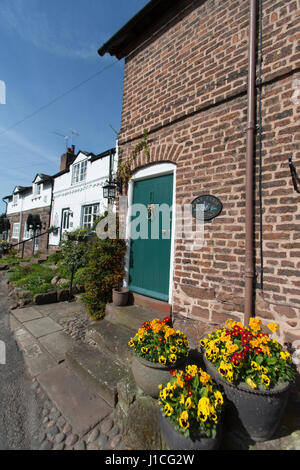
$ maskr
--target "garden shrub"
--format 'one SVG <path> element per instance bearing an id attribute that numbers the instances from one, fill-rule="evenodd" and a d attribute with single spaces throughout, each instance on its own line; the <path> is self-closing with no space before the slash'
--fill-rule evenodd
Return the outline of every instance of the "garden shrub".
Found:
<path id="1" fill-rule="evenodd" d="M 48 257 L 48 262 L 51 263 L 52 263 L 56 264 L 63 259 L 63 255 L 62 255 L 61 251 L 58 251 L 52 254 Z"/>
<path id="2" fill-rule="evenodd" d="M 89 261 L 87 267 L 80 274 L 84 280 L 85 293 L 82 295 L 82 299 L 86 305 L 88 312 L 93 319 L 99 319 L 104 316 L 106 304 L 112 301 L 112 289 L 121 285 L 125 273 L 124 268 L 124 258 L 126 250 L 126 244 L 124 240 L 118 239 L 106 239 L 102 240 L 98 239 L 92 243 L 89 253 Z"/>
<path id="3" fill-rule="evenodd" d="M 64 277 L 70 277 L 74 266 L 75 271 L 87 265 L 89 260 L 89 252 L 91 244 L 89 243 L 85 243 L 70 239 L 64 239 L 61 244 L 61 257 L 62 257 L 59 268 L 60 275 Z"/>

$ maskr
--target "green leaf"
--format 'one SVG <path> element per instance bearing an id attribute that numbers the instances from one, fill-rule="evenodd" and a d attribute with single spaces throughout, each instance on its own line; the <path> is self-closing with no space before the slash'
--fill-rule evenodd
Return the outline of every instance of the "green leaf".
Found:
<path id="1" fill-rule="evenodd" d="M 260 355 L 258 355 L 256 359 L 256 362 L 261 365 L 264 359 L 264 356 Z"/>

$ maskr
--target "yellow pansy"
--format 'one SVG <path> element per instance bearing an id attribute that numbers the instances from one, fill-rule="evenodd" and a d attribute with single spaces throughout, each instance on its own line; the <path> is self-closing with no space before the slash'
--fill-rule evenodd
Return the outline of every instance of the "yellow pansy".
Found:
<path id="1" fill-rule="evenodd" d="M 270 384 L 270 380 L 268 376 L 264 374 L 263 375 L 262 373 L 261 378 L 262 383 L 268 387 Z"/>
<path id="2" fill-rule="evenodd" d="M 277 332 L 278 326 L 275 322 L 270 322 L 272 323 L 268 323 L 267 325 L 270 330 L 270 331 L 274 333 L 276 330 Z"/>
<path id="3" fill-rule="evenodd" d="M 256 371 L 258 370 L 258 372 L 261 368 L 261 367 L 257 362 L 253 361 L 251 361 L 251 368 Z"/>
<path id="4" fill-rule="evenodd" d="M 177 361 L 177 356 L 175 354 L 171 354 L 169 357 L 170 362 L 173 364 Z"/>
<path id="5" fill-rule="evenodd" d="M 218 390 L 214 393 L 215 403 L 218 405 L 223 405 L 223 401 L 224 402 L 222 393 Z"/>
<path id="6" fill-rule="evenodd" d="M 257 388 L 257 386 L 254 381 L 250 378 L 249 377 L 246 381 L 247 384 L 253 389 Z"/>
<path id="7" fill-rule="evenodd" d="M 259 318 L 255 318 L 251 317 L 249 321 L 249 326 L 251 329 L 252 330 L 256 332 L 261 330 L 261 326 L 262 322 L 261 321 Z"/>
<path id="8" fill-rule="evenodd" d="M 185 396 L 186 395 L 182 394 L 181 393 L 179 403 L 182 404 L 186 403 L 185 402 Z"/>
<path id="9" fill-rule="evenodd" d="M 180 416 L 179 419 L 179 423 L 182 428 L 186 430 L 187 429 L 189 428 L 189 420 L 188 422 L 189 416 L 187 411 L 183 411 Z"/>
<path id="10" fill-rule="evenodd" d="M 202 370 L 200 377 L 200 382 L 204 384 L 202 385 L 206 385 L 210 382 L 211 378 L 209 374 L 203 371 Z"/>
<path id="11" fill-rule="evenodd" d="M 164 408 L 164 412 L 166 416 L 171 416 L 173 414 L 173 410 L 174 411 L 172 407 L 167 403 Z"/>
<path id="12" fill-rule="evenodd" d="M 193 378 L 198 372 L 198 367 L 195 365 L 190 365 L 186 367 L 186 372 L 192 376 Z"/>
<path id="13" fill-rule="evenodd" d="M 159 359 L 159 363 L 164 364 L 166 364 L 166 358 L 164 356 L 160 356 Z"/>
<path id="14" fill-rule="evenodd" d="M 188 410 L 189 409 L 192 407 L 192 401 L 190 397 L 188 397 L 185 402 L 185 406 Z"/>
<path id="15" fill-rule="evenodd" d="M 170 328 L 168 327 L 165 333 L 165 339 L 167 339 L 171 336 L 175 335 L 175 330 L 172 328 Z"/>

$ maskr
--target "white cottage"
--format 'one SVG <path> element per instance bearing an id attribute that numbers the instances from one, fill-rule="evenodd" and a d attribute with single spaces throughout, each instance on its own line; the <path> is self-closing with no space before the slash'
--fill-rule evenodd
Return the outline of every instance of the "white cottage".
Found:
<path id="1" fill-rule="evenodd" d="M 53 176 L 53 188 L 51 214 L 51 226 L 60 228 L 55 232 L 51 233 L 49 239 L 49 246 L 54 247 L 58 246 L 63 236 L 64 232 L 80 229 L 92 228 L 94 222 L 97 217 L 106 211 L 108 202 L 103 196 L 103 187 L 109 179 L 117 164 L 117 153 L 115 148 L 106 151 L 98 155 L 91 153 L 80 151 L 75 155 L 73 146 L 61 158 L 60 172 Z"/>
<path id="2" fill-rule="evenodd" d="M 28 240 L 23 249 L 23 245 L 18 245 L 19 249 L 23 254 L 28 255 L 37 251 L 47 251 L 48 247 L 48 235 L 45 231 L 49 226 L 51 208 L 52 188 L 53 180 L 51 176 L 40 173 L 35 176 L 31 186 L 16 186 L 12 194 L 2 199 L 7 203 L 6 216 L 10 223 L 10 230 L 8 236 L 9 242 L 14 245 L 19 244 L 24 241 Z M 34 235 L 38 235 L 43 232 L 44 235 L 33 240 L 30 240 Z M 35 221 L 36 231 L 32 230 L 32 222 L 33 218 Z"/>

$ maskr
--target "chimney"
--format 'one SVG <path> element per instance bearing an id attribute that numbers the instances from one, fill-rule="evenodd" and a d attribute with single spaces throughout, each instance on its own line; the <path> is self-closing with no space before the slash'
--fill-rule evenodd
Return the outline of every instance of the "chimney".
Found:
<path id="1" fill-rule="evenodd" d="M 60 171 L 62 171 L 68 169 L 75 159 L 76 158 L 75 153 L 75 145 L 71 145 L 73 146 L 70 148 L 68 147 L 66 152 L 62 155 L 61 156 Z"/>

